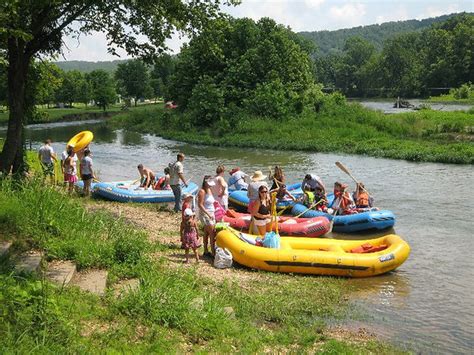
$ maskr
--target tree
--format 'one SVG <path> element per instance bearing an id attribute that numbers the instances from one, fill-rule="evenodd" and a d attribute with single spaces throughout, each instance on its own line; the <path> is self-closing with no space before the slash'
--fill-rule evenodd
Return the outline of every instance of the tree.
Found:
<path id="1" fill-rule="evenodd" d="M 92 90 L 92 98 L 95 102 L 96 105 L 100 107 L 105 111 L 109 105 L 115 103 L 117 97 L 115 89 L 115 84 L 108 72 L 98 69 L 100 70 L 95 70 L 87 74 L 87 78 L 90 83 L 90 86 Z"/>
<path id="2" fill-rule="evenodd" d="M 190 41 L 189 45 L 183 48 L 178 58 L 176 69 L 169 86 L 169 94 L 183 110 L 190 108 L 191 115 L 198 113 L 197 104 L 204 101 L 200 92 L 205 83 L 210 83 L 210 96 L 214 97 L 219 108 L 206 117 L 213 117 L 212 120 L 205 120 L 205 123 L 216 122 L 216 112 L 221 112 L 221 103 L 223 98 L 223 108 L 245 109 L 255 114 L 278 118 L 283 118 L 287 113 L 295 113 L 302 108 L 299 104 L 307 91 L 313 84 L 313 69 L 309 54 L 300 44 L 290 30 L 268 18 L 264 18 L 256 22 L 250 19 L 218 19 L 197 37 Z M 197 117 L 191 117 L 193 122 L 204 122 Z M 258 96 L 260 102 L 254 102 Z"/>
<path id="3" fill-rule="evenodd" d="M 35 92 L 34 103 L 41 104 L 46 104 L 48 105 L 56 101 L 56 96 L 58 91 L 62 85 L 64 73 L 56 64 L 48 61 L 43 61 L 39 62 L 35 62 L 32 69 L 37 72 L 36 78 L 37 78 L 36 82 L 32 82 L 33 75 L 29 75 L 30 86 L 34 87 Z"/>
<path id="4" fill-rule="evenodd" d="M 150 74 L 151 80 L 151 85 L 153 89 L 155 97 L 167 97 L 167 90 L 171 77 L 175 70 L 175 65 L 176 59 L 168 54 L 163 54 L 158 57 L 154 64 L 153 69 Z"/>
<path id="5" fill-rule="evenodd" d="M 74 102 L 79 101 L 80 92 L 79 83 L 84 79 L 82 73 L 76 70 L 71 70 L 73 71 L 64 72 L 63 75 L 62 85 L 60 87 L 57 91 L 56 100 L 63 103 L 68 103 L 71 108 Z"/>
<path id="6" fill-rule="evenodd" d="M 61 50 L 62 39 L 65 34 L 77 36 L 95 31 L 106 32 L 110 53 L 116 54 L 118 48 L 125 49 L 128 54 L 150 60 L 166 48 L 165 41 L 175 30 L 187 33 L 191 36 L 207 25 L 208 20 L 219 16 L 220 1 L 210 0 L 196 1 L 174 0 L 163 1 L 147 0 L 134 1 L 126 0 L 78 0 L 72 1 L 50 0 L 5 0 L 0 3 L 0 57 L 5 56 L 8 62 L 8 95 L 9 117 L 6 139 L 0 158 L 0 171 L 4 173 L 19 173 L 24 169 L 23 156 L 23 129 L 25 113 L 33 103 L 26 101 L 26 89 L 29 73 L 33 59 L 39 56 L 56 53 Z M 235 4 L 239 0 L 227 0 L 227 2 Z M 141 39 L 136 35 L 141 34 Z"/>
<path id="7" fill-rule="evenodd" d="M 134 98 L 135 106 L 137 105 L 139 99 L 145 97 L 147 93 L 150 94 L 150 80 L 148 70 L 143 61 L 137 60 L 131 60 L 124 63 L 119 64 L 115 73 L 115 78 L 117 81 L 117 86 L 121 94 L 129 98 Z"/>

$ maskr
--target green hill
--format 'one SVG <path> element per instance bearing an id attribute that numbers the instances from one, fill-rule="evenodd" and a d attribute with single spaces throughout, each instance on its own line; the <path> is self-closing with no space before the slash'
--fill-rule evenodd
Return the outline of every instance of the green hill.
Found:
<path id="1" fill-rule="evenodd" d="M 391 37 L 398 34 L 415 31 L 419 31 L 429 27 L 434 23 L 442 22 L 453 16 L 460 14 L 451 14 L 438 17 L 419 20 L 412 20 L 392 22 L 370 25 L 332 31 L 298 32 L 299 34 L 315 43 L 319 50 L 317 55 L 324 56 L 342 50 L 347 39 L 355 36 L 360 37 L 374 44 L 379 51 L 383 46 L 384 41 Z"/>
<path id="2" fill-rule="evenodd" d="M 125 59 L 125 60 L 103 61 L 94 62 L 73 60 L 69 61 L 61 61 L 55 62 L 59 67 L 65 71 L 77 70 L 84 73 L 90 72 L 97 69 L 101 69 L 111 73 L 115 71 L 118 65 L 119 64 L 127 61 L 129 59 Z"/>

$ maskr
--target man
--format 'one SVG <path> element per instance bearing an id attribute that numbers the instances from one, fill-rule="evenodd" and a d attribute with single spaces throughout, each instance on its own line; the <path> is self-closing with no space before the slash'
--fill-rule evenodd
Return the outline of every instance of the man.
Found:
<path id="1" fill-rule="evenodd" d="M 146 167 L 145 167 L 141 164 L 139 164 L 137 168 L 140 174 L 140 187 L 148 188 L 153 184 L 155 180 L 155 176 L 154 172 L 150 169 Z"/>
<path id="2" fill-rule="evenodd" d="M 182 163 L 185 157 L 183 153 L 177 153 L 177 161 L 174 163 L 169 165 L 170 169 L 170 185 L 173 192 L 175 198 L 175 202 L 174 211 L 177 212 L 182 211 L 180 206 L 182 189 L 181 190 L 180 179 L 186 188 L 188 186 L 186 181 L 184 177 L 184 168 Z"/>
<path id="3" fill-rule="evenodd" d="M 54 162 L 57 161 L 56 155 L 51 145 L 52 141 L 48 138 L 44 143 L 44 145 L 39 149 L 38 154 L 38 159 L 40 160 L 43 171 L 44 177 L 49 176 L 52 184 L 54 184 Z"/>
<path id="4" fill-rule="evenodd" d="M 84 191 L 84 196 L 88 197 L 90 194 L 90 190 L 91 184 L 93 179 L 95 179 L 95 175 L 93 169 L 93 163 L 90 150 L 87 147 L 84 151 L 84 155 L 80 163 L 81 175 L 82 181 L 83 179 L 84 186 L 83 193 Z"/>
<path id="5" fill-rule="evenodd" d="M 322 189 L 323 193 L 325 194 L 326 192 L 325 187 L 320 177 L 314 174 L 306 174 L 302 183 L 301 186 L 302 191 L 309 191 L 314 192 L 318 188 Z"/>
<path id="6" fill-rule="evenodd" d="M 239 167 L 232 169 L 229 173 L 231 176 L 228 181 L 229 188 L 230 186 L 234 186 L 236 190 L 246 190 L 248 189 L 248 185 L 245 180 L 245 178 L 249 176 L 242 171 L 241 171 Z"/>

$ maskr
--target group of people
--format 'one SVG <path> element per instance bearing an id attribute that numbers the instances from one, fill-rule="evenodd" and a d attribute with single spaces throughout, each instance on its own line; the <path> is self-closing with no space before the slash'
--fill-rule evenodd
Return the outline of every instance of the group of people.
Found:
<path id="1" fill-rule="evenodd" d="M 64 183 L 68 185 L 69 194 L 73 192 L 74 184 L 78 181 L 77 172 L 77 163 L 79 160 L 80 166 L 80 175 L 84 185 L 84 195 L 89 197 L 92 180 L 96 178 L 93 169 L 93 163 L 91 151 L 88 147 L 75 152 L 74 145 L 68 144 L 61 155 L 60 165 Z M 55 162 L 57 161 L 57 157 L 51 144 L 53 142 L 48 138 L 38 150 L 38 158 L 40 161 L 44 177 L 49 177 L 53 185 L 55 181 Z"/>

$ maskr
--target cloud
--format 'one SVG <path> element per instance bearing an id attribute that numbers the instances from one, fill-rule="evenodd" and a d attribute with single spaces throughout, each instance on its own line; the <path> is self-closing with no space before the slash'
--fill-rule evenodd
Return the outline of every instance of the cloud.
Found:
<path id="1" fill-rule="evenodd" d="M 436 6 L 428 6 L 424 12 L 418 16 L 416 18 L 421 19 L 431 17 L 437 17 L 446 14 L 448 14 L 460 12 L 459 6 L 456 4 L 448 4 L 450 5 Z"/>
<path id="2" fill-rule="evenodd" d="M 325 1 L 326 0 L 304 0 L 304 4 L 307 5 L 305 6 L 311 9 L 319 9 L 321 6 Z"/>
<path id="3" fill-rule="evenodd" d="M 375 23 L 379 24 L 387 22 L 396 21 L 402 21 L 407 20 L 412 18 L 414 17 L 410 17 L 409 12 L 406 8 L 405 5 L 398 5 L 398 6 L 394 8 L 391 12 L 383 15 L 376 16 L 376 18 Z"/>
<path id="4" fill-rule="evenodd" d="M 366 9 L 366 5 L 360 2 L 356 3 L 346 3 L 342 5 L 338 6 L 334 6 L 330 7 L 329 12 L 329 16 L 332 20 L 346 28 L 352 26 L 360 25 L 364 23 L 362 20 L 365 16 L 367 12 Z"/>

